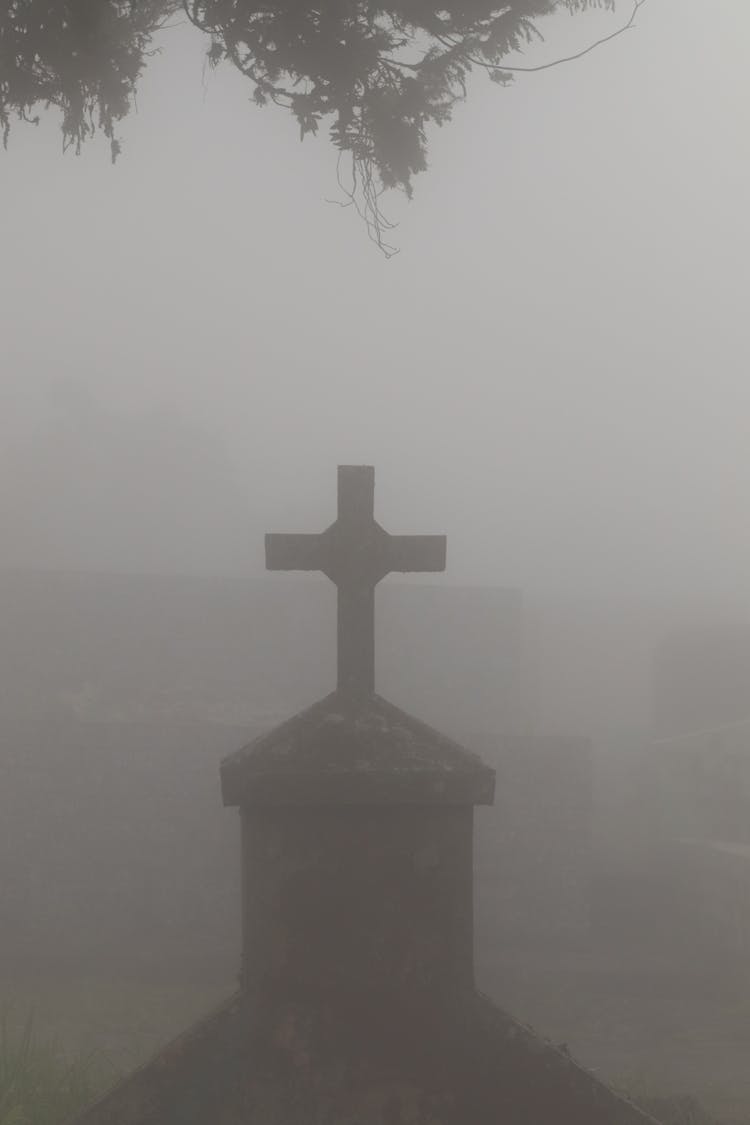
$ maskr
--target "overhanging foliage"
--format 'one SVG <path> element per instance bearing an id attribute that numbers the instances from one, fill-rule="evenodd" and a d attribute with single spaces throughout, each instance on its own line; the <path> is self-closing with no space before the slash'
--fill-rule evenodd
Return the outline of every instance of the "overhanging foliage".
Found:
<path id="1" fill-rule="evenodd" d="M 0 127 L 7 143 L 12 118 L 33 121 L 40 105 L 61 110 L 64 145 L 76 148 L 99 129 L 109 138 L 114 160 L 120 149 L 115 128 L 134 103 L 138 81 L 153 47 L 155 34 L 182 12 L 208 39 L 207 53 L 211 65 L 229 62 L 249 78 L 256 104 L 279 103 L 294 114 L 303 137 L 327 122 L 332 143 L 351 161 L 341 186 L 367 222 L 371 234 L 383 248 L 384 222 L 377 202 L 382 189 L 398 187 L 411 194 L 413 176 L 425 168 L 427 127 L 447 122 L 474 68 L 484 68 L 494 80 L 504 84 L 512 79 L 514 68 L 503 66 L 503 60 L 539 38 L 538 20 L 562 8 L 578 13 L 589 7 L 614 8 L 615 0 L 446 0 L 442 4 L 420 0 L 212 0 L 10 0 L 0 18 Z M 645 0 L 628 0 L 632 12 L 627 27 Z"/>

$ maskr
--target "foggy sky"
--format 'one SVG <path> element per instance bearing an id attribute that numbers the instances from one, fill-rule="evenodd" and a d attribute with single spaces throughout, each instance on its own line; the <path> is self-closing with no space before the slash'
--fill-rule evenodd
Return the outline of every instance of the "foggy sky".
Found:
<path id="1" fill-rule="evenodd" d="M 431 136 L 430 170 L 415 181 L 415 200 L 386 199 L 402 254 L 388 262 L 378 257 L 353 214 L 324 201 L 335 196 L 335 154 L 324 137 L 301 144 L 291 115 L 249 105 L 249 84 L 225 68 L 202 79 L 204 41 L 190 29 L 170 30 L 139 91 L 139 112 L 122 127 L 123 156 L 113 169 L 104 140 L 63 158 L 55 119 L 13 130 L 2 168 L 0 311 L 3 362 L 0 383 L 0 567 L 259 573 L 264 530 L 319 530 L 333 518 L 336 463 L 375 463 L 379 519 L 392 532 L 448 532 L 450 581 L 616 596 L 723 598 L 747 607 L 750 548 L 749 364 L 750 8 L 741 0 L 648 0 L 634 31 L 574 64 L 521 79 L 505 91 L 478 77 L 451 125 Z M 604 14 L 556 24 L 546 50 L 586 42 L 611 22 Z"/>

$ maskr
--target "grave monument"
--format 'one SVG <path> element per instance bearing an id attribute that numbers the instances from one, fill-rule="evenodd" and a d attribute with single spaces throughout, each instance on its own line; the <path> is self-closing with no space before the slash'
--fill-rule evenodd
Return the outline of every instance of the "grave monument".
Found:
<path id="1" fill-rule="evenodd" d="M 641 1125 L 649 1119 L 578 1066 L 566 1052 L 544 1042 L 475 991 L 473 977 L 473 808 L 494 801 L 494 773 L 476 756 L 375 694 L 374 590 L 389 571 L 443 570 L 446 539 L 438 536 L 389 536 L 374 519 L 374 474 L 371 467 L 339 468 L 338 518 L 322 535 L 270 535 L 265 543 L 268 568 L 321 570 L 336 584 L 338 595 L 338 678 L 334 693 L 224 760 L 221 771 L 223 802 L 241 810 L 243 872 L 243 951 L 240 993 L 213 1015 L 191 1029 L 79 1118 L 81 1125 L 505 1125 Z"/>

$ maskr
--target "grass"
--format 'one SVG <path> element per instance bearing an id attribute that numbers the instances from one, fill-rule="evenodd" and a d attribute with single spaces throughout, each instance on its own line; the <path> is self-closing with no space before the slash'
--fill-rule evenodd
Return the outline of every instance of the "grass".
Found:
<path id="1" fill-rule="evenodd" d="M 0 968 L 0 1125 L 62 1125 L 102 1094 L 114 1081 L 147 1060 L 165 1043 L 234 992 L 235 982 L 188 983 L 139 980 L 137 976 L 83 975 L 66 971 L 27 972 L 16 968 L 7 978 L 2 972 Z M 24 1018 L 28 1011 L 36 1012 L 34 1018 Z"/>
<path id="2" fill-rule="evenodd" d="M 234 991 L 234 981 L 155 981 L 115 975 L 15 974 L 11 980 L 0 979 L 0 1014 L 6 1010 L 6 1020 L 0 1019 L 0 1125 L 62 1125 L 94 1099 L 121 1073 L 127 1073 L 156 1052 L 167 1041 Z M 575 991 L 560 998 L 558 1040 L 575 1025 L 585 1033 L 580 1046 L 589 1047 L 599 1039 L 611 1038 L 609 1053 L 593 1054 L 597 1075 L 615 1085 L 663 1125 L 715 1125 L 719 1122 L 750 1125 L 750 1075 L 747 1063 L 750 1031 L 735 1043 L 721 1036 L 709 1053 L 714 1039 L 695 1041 L 685 1033 L 673 1044 L 648 1034 L 654 1023 L 650 1008 L 639 1024 L 630 1009 L 605 1009 L 609 1021 L 588 1023 L 575 1008 Z M 555 1030 L 548 989 L 544 989 L 546 1006 L 532 1013 L 544 1034 Z M 687 1020 L 679 1008 L 679 1026 L 708 1027 L 708 1020 Z M 39 1014 L 34 1021 L 9 1018 L 31 1009 Z M 522 1011 L 531 1006 L 523 995 L 508 1006 Z M 749 1003 L 740 1011 L 742 1029 L 748 1028 Z M 605 997 L 599 996 L 593 1012 L 601 1019 Z M 573 1051 L 586 1066 L 592 1064 L 583 1048 Z M 669 1096 L 675 1090 L 690 1091 L 693 1096 Z"/>
<path id="3" fill-rule="evenodd" d="M 148 976 L 135 972 L 78 971 L 67 967 L 30 971 L 21 967 L 4 977 L 0 965 L 0 1012 L 25 1014 L 28 1010 L 35 1012 L 34 1029 L 40 1039 L 52 1039 L 68 1057 L 93 1056 L 100 1061 L 106 1059 L 111 1070 L 126 1074 L 152 1057 L 161 1047 L 236 991 L 236 982 L 231 979 L 205 980 L 191 978 L 170 980 L 158 972 Z"/>
<path id="4" fill-rule="evenodd" d="M 33 1020 L 30 1016 L 20 1028 L 12 1029 L 9 1019 L 5 1015 L 0 1022 L 0 1125 L 61 1125 L 92 1101 L 105 1085 L 101 1069 L 93 1056 L 79 1056 L 73 1060 L 66 1058 L 53 1041 L 40 1041 L 34 1033 Z"/>

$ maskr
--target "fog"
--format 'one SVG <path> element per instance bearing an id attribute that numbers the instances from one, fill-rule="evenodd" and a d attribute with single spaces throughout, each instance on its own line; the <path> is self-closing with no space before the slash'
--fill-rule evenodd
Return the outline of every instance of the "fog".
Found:
<path id="1" fill-rule="evenodd" d="M 643 7 L 636 29 L 573 64 L 519 79 L 505 91 L 478 77 L 453 123 L 430 137 L 430 169 L 416 180 L 415 200 L 386 199 L 401 254 L 382 261 L 352 213 L 325 201 L 336 197 L 334 153 L 323 137 L 302 143 L 284 111 L 251 107 L 241 78 L 223 69 L 203 76 L 203 43 L 186 27 L 168 31 L 139 91 L 139 111 L 122 128 L 123 157 L 113 169 L 104 141 L 62 158 L 56 121 L 14 129 L 3 162 L 2 516 L 5 566 L 235 574 L 261 571 L 261 532 L 274 526 L 316 530 L 332 515 L 332 466 L 343 461 L 377 465 L 380 512 L 393 530 L 446 530 L 450 545 L 448 581 L 590 595 L 726 599 L 744 607 L 750 540 L 745 512 L 750 470 L 746 455 L 748 236 L 748 103 L 746 49 L 750 18 L 741 3 L 658 2 Z M 584 19 L 550 21 L 547 54 L 585 42 L 614 17 L 591 13 Z"/>
<path id="2" fill-rule="evenodd" d="M 1 159 L 0 216 L 0 962 L 0 1006 L 34 1007 L 66 1047 L 105 1048 L 126 1070 L 229 990 L 240 955 L 240 857 L 236 818 L 220 806 L 219 759 L 335 685 L 335 594 L 323 580 L 264 574 L 265 531 L 319 532 L 336 518 L 336 465 L 376 466 L 376 518 L 392 534 L 447 534 L 447 573 L 386 580 L 376 602 L 377 686 L 383 695 L 482 754 L 499 773 L 496 805 L 476 815 L 476 951 L 480 986 L 543 1034 L 564 1042 L 606 1081 L 653 1098 L 697 1097 L 711 1112 L 696 1125 L 750 1120 L 746 1058 L 750 913 L 746 697 L 750 688 L 750 459 L 748 455 L 750 239 L 750 7 L 738 0 L 647 0 L 632 29 L 572 62 L 519 77 L 506 89 L 475 75 L 451 123 L 429 135 L 429 169 L 415 179 L 413 200 L 392 192 L 382 199 L 398 254 L 385 259 L 337 188 L 335 151 L 324 134 L 304 139 L 284 109 L 251 105 L 247 81 L 229 67 L 207 68 L 203 37 L 180 21 L 160 34 L 113 166 L 103 138 L 62 154 L 58 119 L 42 111 L 40 125 L 14 124 Z M 526 61 L 553 61 L 607 34 L 623 17 L 618 8 L 549 19 Z"/>

